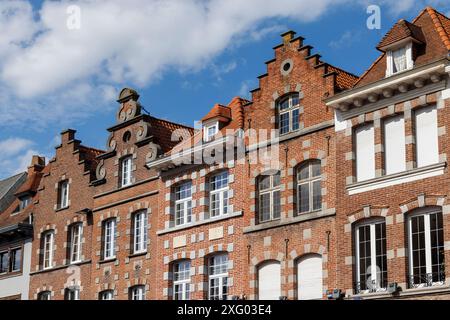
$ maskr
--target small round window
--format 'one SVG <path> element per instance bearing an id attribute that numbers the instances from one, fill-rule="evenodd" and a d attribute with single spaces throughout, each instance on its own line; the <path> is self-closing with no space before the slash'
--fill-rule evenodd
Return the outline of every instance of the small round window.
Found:
<path id="1" fill-rule="evenodd" d="M 284 61 L 283 62 L 281 65 L 281 70 L 282 75 L 286 76 L 287 75 L 292 71 L 293 67 L 293 61 L 290 59 L 288 59 Z"/>
<path id="2" fill-rule="evenodd" d="M 123 142 L 125 142 L 125 143 L 130 141 L 131 137 L 131 135 L 130 131 L 126 131 L 123 136 Z"/>

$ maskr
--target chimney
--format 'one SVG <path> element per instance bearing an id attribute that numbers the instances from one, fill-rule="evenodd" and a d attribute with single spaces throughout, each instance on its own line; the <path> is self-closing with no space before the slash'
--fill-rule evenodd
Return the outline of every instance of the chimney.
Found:
<path id="1" fill-rule="evenodd" d="M 45 167 L 45 162 L 46 164 L 45 158 L 38 155 L 33 155 L 32 158 L 30 166 L 28 168 L 28 174 L 32 174 L 33 172 L 40 171 Z"/>

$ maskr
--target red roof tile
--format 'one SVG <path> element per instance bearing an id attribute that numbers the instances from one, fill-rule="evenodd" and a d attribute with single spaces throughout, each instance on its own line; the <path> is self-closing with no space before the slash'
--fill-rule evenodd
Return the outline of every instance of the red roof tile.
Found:
<path id="1" fill-rule="evenodd" d="M 384 48 L 395 43 L 408 38 L 414 38 L 417 42 L 424 43 L 425 41 L 421 28 L 403 19 L 398 21 L 383 38 L 377 46 L 377 49 L 384 51 L 383 48 Z"/>

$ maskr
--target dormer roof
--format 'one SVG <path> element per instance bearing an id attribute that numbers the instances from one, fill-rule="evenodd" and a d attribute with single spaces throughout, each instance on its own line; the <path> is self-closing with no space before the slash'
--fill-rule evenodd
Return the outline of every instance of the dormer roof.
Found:
<path id="1" fill-rule="evenodd" d="M 386 50 L 384 49 L 402 41 L 407 39 L 411 39 L 412 41 L 417 42 L 422 44 L 426 42 L 422 30 L 422 28 L 418 26 L 403 19 L 402 19 L 397 22 L 383 38 L 377 46 L 377 49 L 383 52 Z"/>

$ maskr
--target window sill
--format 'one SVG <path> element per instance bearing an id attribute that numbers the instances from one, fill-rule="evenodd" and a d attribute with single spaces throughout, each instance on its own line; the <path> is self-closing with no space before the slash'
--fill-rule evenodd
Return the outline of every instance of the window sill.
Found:
<path id="1" fill-rule="evenodd" d="M 318 219 L 335 215 L 336 213 L 335 209 L 330 209 L 311 212 L 310 213 L 295 215 L 297 216 L 287 218 L 283 218 L 279 220 L 263 223 L 256 225 L 249 226 L 244 228 L 243 233 L 251 233 L 279 227 L 311 220 Z"/>
<path id="2" fill-rule="evenodd" d="M 117 257 L 113 257 L 115 258 L 110 258 L 101 260 L 97 263 L 101 264 L 104 264 L 114 262 L 117 260 Z"/>
<path id="3" fill-rule="evenodd" d="M 21 271 L 9 272 L 0 274 L 0 280 L 2 280 L 10 278 L 18 277 L 23 275 L 22 271 L 20 270 Z"/>
<path id="4" fill-rule="evenodd" d="M 359 299 L 365 300 L 376 299 L 392 299 L 393 297 L 398 298 L 408 297 L 422 295 L 428 295 L 437 294 L 450 293 L 450 286 L 446 285 L 435 285 L 437 286 L 419 288 L 405 289 L 404 291 L 400 291 L 394 294 L 392 294 L 386 291 L 382 292 L 369 293 L 363 294 L 350 295 L 347 299 L 354 299 L 352 300 Z"/>
<path id="5" fill-rule="evenodd" d="M 59 212 L 64 211 L 69 209 L 69 206 L 64 207 L 55 209 L 55 212 Z"/>
<path id="6" fill-rule="evenodd" d="M 206 220 L 196 221 L 189 224 L 184 225 L 175 227 L 168 228 L 163 230 L 157 231 L 157 235 L 162 235 L 170 233 L 193 228 L 198 226 L 215 223 L 233 218 L 242 216 L 243 212 L 242 211 L 238 211 L 227 215 L 214 218 L 210 218 Z"/>
<path id="7" fill-rule="evenodd" d="M 354 183 L 346 187 L 348 194 L 352 195 L 374 190 L 411 182 L 431 177 L 438 176 L 444 174 L 444 170 L 447 165 L 446 161 L 439 163 L 398 173 L 380 177 L 372 179 L 365 181 Z"/>
<path id="8" fill-rule="evenodd" d="M 147 255 L 148 251 L 143 251 L 145 252 L 139 252 L 128 255 L 128 258 L 132 258 L 139 257 Z"/>
<path id="9" fill-rule="evenodd" d="M 91 262 L 91 260 L 86 260 L 77 263 L 67 264 L 58 266 L 50 267 L 52 268 L 42 269 L 34 272 L 30 272 L 30 275 L 33 275 L 47 273 L 60 270 L 63 269 L 73 266 L 80 266 L 86 264 L 90 264 Z"/>

